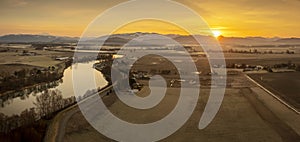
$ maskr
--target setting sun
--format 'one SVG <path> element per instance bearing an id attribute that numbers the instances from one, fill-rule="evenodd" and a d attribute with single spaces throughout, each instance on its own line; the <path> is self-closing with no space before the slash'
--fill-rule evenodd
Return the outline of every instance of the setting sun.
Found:
<path id="1" fill-rule="evenodd" d="M 217 38 L 218 37 L 222 34 L 221 31 L 215 30 L 212 31 L 213 36 Z"/>

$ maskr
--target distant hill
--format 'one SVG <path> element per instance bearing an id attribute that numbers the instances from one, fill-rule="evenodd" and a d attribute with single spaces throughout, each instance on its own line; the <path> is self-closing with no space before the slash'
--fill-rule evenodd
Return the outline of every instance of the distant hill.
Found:
<path id="1" fill-rule="evenodd" d="M 104 45 L 109 45 L 122 46 L 125 44 L 130 42 L 131 47 L 132 46 L 147 45 L 158 45 L 162 46 L 167 44 L 170 42 L 160 39 L 162 38 L 158 38 L 158 36 L 166 36 L 172 39 L 172 37 L 178 37 L 175 35 L 163 35 L 155 33 L 141 33 L 137 32 L 139 33 L 118 34 L 116 34 L 108 36 L 102 36 L 97 38 L 91 39 L 93 40 L 88 40 L 88 42 L 104 42 Z M 138 37 L 142 37 L 140 36 L 147 36 L 147 38 L 137 40 Z"/>
<path id="2" fill-rule="evenodd" d="M 277 38 L 279 37 L 273 38 L 255 37 L 247 37 L 243 38 L 239 37 L 224 37 L 219 40 L 219 41 L 221 45 L 229 45 L 247 47 L 280 47 L 299 46 L 300 44 L 300 38 Z"/>
<path id="3" fill-rule="evenodd" d="M 99 37 L 90 37 L 83 39 L 86 43 L 90 42 L 92 43 L 101 41 L 106 43 L 104 45 L 117 46 L 121 46 L 140 36 L 148 36 L 147 40 L 139 41 L 135 40 L 134 43 L 137 46 L 141 44 L 154 45 L 165 45 L 169 43 L 164 40 L 157 38 L 157 35 L 165 36 L 170 38 L 182 44 L 197 44 L 197 43 L 193 36 L 189 35 L 184 35 L 170 34 L 164 35 L 156 33 L 146 33 L 138 32 L 136 33 L 129 33 L 108 35 Z M 253 37 L 224 37 L 222 36 L 218 38 L 221 45 L 237 46 L 244 47 L 254 47 L 289 46 L 300 46 L 300 38 L 281 38 L 277 37 L 275 38 Z M 74 43 L 78 42 L 79 38 L 75 37 L 68 37 L 48 35 L 41 35 L 19 34 L 11 34 L 9 35 L 0 36 L 0 43 Z M 198 35 L 194 35 L 197 37 L 203 37 L 207 38 L 209 36 Z"/>
<path id="4" fill-rule="evenodd" d="M 219 38 L 221 39 L 219 40 L 221 44 L 233 45 L 250 46 L 265 45 L 269 45 L 273 43 L 274 41 L 275 40 L 271 38 L 255 37 L 221 37 L 223 38 Z"/>
<path id="5" fill-rule="evenodd" d="M 276 40 L 276 42 L 280 42 L 289 43 L 300 43 L 300 38 L 284 38 Z"/>
<path id="6" fill-rule="evenodd" d="M 176 36 L 178 37 L 174 37 L 173 39 L 178 42 L 182 44 L 195 44 L 198 42 L 191 36 Z"/>
<path id="7" fill-rule="evenodd" d="M 60 43 L 67 43 L 65 42 L 69 43 L 73 43 L 78 42 L 79 38 L 77 37 L 56 37 L 56 39 L 51 42 Z"/>
<path id="8" fill-rule="evenodd" d="M 0 42 L 3 43 L 53 43 L 58 43 L 73 42 L 77 42 L 78 40 L 78 38 L 68 37 L 64 37 L 48 35 L 39 35 L 21 34 L 12 34 L 8 35 L 5 35 L 0 37 Z"/>

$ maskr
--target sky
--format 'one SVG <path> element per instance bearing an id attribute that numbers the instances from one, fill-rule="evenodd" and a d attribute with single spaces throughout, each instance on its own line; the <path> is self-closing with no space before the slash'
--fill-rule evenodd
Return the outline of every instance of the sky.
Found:
<path id="1" fill-rule="evenodd" d="M 176 0 L 176 2 L 183 4 L 197 12 L 207 23 L 213 30 L 220 31 L 223 36 L 247 37 L 248 36 L 279 37 L 300 37 L 300 0 Z M 53 0 L 49 1 L 43 0 L 0 0 L 0 11 L 1 15 L 0 30 L 0 35 L 11 34 L 47 34 L 63 36 L 80 36 L 91 21 L 106 10 L 127 0 L 88 0 L 84 1 L 80 0 Z M 169 24 L 157 21 L 148 21 L 146 20 L 129 24 L 117 31 L 119 33 L 140 32 L 157 32 L 167 34 L 186 34 L 181 30 L 179 30 Z M 181 15 L 180 10 L 177 14 L 179 20 L 184 19 Z M 189 23 L 193 24 L 193 19 L 189 19 Z M 113 17 L 109 22 L 114 23 Z"/>

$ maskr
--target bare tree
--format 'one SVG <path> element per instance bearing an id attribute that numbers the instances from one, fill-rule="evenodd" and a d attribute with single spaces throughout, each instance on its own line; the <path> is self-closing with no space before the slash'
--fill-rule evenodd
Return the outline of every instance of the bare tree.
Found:
<path id="1" fill-rule="evenodd" d="M 59 110 L 63 108 L 63 98 L 61 92 L 57 90 L 51 90 L 49 91 L 47 90 L 40 95 L 36 97 L 36 102 L 34 102 L 38 111 L 39 116 L 42 117 L 49 115 L 54 112 Z"/>

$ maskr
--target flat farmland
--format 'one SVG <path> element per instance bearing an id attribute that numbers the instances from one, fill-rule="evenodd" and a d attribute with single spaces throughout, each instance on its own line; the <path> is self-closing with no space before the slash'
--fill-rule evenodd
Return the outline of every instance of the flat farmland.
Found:
<path id="1" fill-rule="evenodd" d="M 300 110 L 300 73 L 298 72 L 293 72 L 289 73 L 276 73 L 256 74 L 249 74 L 250 77 L 263 86 L 270 91 L 284 100 L 288 103 L 293 106 L 298 110 Z"/>
<path id="2" fill-rule="evenodd" d="M 0 63 L 1 65 L 6 64 L 20 64 L 33 66 L 42 67 L 46 67 L 53 66 L 62 62 L 54 59 L 57 57 L 72 57 L 74 53 L 70 52 L 59 52 L 43 50 L 35 50 L 31 48 L 29 48 L 25 49 L 29 52 L 32 52 L 37 54 L 34 56 L 21 56 L 23 49 L 18 49 L 17 48 L 18 52 L 11 52 L 13 51 L 5 52 L 1 52 L 0 55 Z"/>

